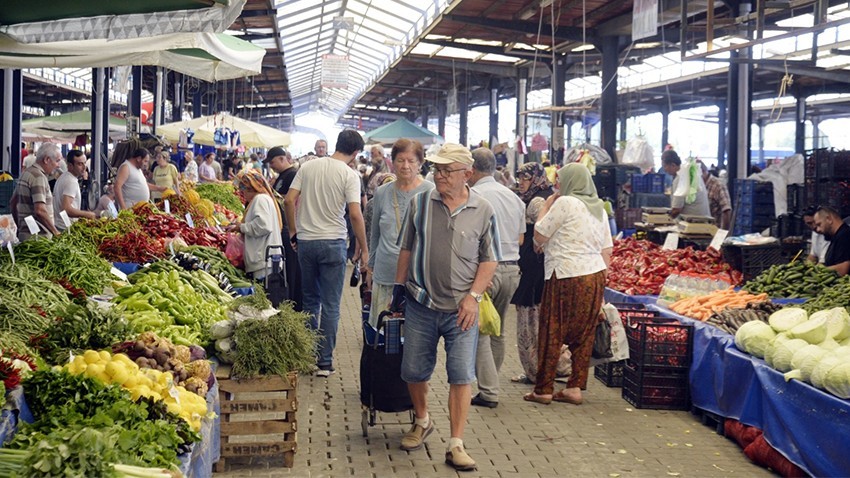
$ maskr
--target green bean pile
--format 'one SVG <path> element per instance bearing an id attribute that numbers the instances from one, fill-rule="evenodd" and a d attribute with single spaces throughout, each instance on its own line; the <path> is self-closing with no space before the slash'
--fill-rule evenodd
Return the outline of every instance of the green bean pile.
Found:
<path id="1" fill-rule="evenodd" d="M 111 264 L 98 256 L 95 248 L 82 245 L 72 245 L 66 242 L 38 237 L 27 240 L 15 246 L 14 251 L 16 261 L 40 272 L 48 279 L 53 280 L 65 279 L 72 284 L 82 289 L 89 295 L 99 294 L 112 281 L 111 270 Z M 11 258 L 8 252 L 4 250 L 0 256 L 0 263 L 11 263 Z"/>
<path id="2" fill-rule="evenodd" d="M 43 277 L 40 273 L 21 263 L 13 264 L 9 263 L 0 265 L 0 290 L 4 291 L 7 297 L 15 299 L 25 306 L 39 306 L 46 311 L 56 307 L 70 302 L 67 291 L 61 286 Z"/>

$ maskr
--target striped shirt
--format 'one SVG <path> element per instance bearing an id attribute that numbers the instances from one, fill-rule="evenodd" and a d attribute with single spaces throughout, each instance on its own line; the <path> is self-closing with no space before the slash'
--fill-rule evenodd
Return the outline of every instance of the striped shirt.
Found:
<path id="1" fill-rule="evenodd" d="M 401 249 L 411 251 L 411 258 L 406 285 L 408 293 L 418 302 L 436 311 L 447 313 L 457 312 L 460 301 L 469 293 L 480 263 L 501 261 L 500 237 L 493 208 L 479 193 L 468 189 L 469 197 L 466 204 L 451 212 L 443 202 L 438 191 L 434 190 L 417 194 L 410 202 L 398 240 Z"/>
<path id="2" fill-rule="evenodd" d="M 41 202 L 46 206 L 48 216 L 52 222 L 54 216 L 53 205 L 53 197 L 46 174 L 40 164 L 36 163 L 25 170 L 18 181 L 16 188 L 16 192 L 18 200 L 16 221 L 18 228 L 18 240 L 23 241 L 32 236 L 24 220 L 28 216 L 33 216 L 39 227 L 39 235 L 47 237 L 53 237 L 47 226 L 35 216 L 35 204 Z"/>

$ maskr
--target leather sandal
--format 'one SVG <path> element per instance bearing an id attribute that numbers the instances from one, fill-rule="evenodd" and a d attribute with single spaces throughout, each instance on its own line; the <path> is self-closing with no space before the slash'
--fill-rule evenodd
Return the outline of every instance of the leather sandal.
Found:
<path id="1" fill-rule="evenodd" d="M 552 396 L 539 395 L 534 392 L 531 392 L 524 395 L 523 398 L 526 401 L 533 402 L 546 405 L 550 404 L 553 400 Z"/>

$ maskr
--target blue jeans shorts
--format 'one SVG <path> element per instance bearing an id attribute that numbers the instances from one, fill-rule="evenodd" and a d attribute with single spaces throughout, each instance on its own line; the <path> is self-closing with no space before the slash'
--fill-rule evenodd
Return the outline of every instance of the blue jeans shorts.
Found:
<path id="1" fill-rule="evenodd" d="M 440 337 L 444 339 L 446 355 L 446 368 L 449 383 L 459 385 L 475 382 L 475 361 L 478 338 L 478 329 L 477 324 L 464 332 L 457 324 L 457 312 L 445 313 L 435 311 L 417 302 L 408 296 L 406 306 L 404 328 L 404 346 L 401 370 L 401 378 L 408 383 L 428 382 L 436 366 L 437 348 Z"/>

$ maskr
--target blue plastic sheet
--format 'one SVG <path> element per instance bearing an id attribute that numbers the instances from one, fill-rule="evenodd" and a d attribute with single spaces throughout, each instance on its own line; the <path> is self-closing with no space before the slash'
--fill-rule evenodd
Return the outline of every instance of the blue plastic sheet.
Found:
<path id="1" fill-rule="evenodd" d="M 134 263 L 113 262 L 113 267 L 124 273 L 125 275 L 129 275 L 137 271 L 141 268 L 140 264 Z"/>
<path id="2" fill-rule="evenodd" d="M 708 324 L 685 317 L 658 306 L 650 306 L 664 315 L 694 326 L 694 351 L 690 374 L 690 388 L 693 405 L 721 416 L 737 419 L 743 423 L 762 429 L 769 444 L 812 476 L 850 476 L 850 457 L 845 448 L 850 439 L 850 401 L 840 399 L 805 383 L 794 380 L 786 383 L 783 374 L 767 366 L 764 361 L 738 350 L 734 344 L 734 337 Z"/>
<path id="3" fill-rule="evenodd" d="M 604 297 L 605 302 L 612 303 L 636 303 L 648 305 L 656 303 L 658 296 L 652 295 L 630 295 L 609 288 L 605 288 Z"/>
<path id="4" fill-rule="evenodd" d="M 0 414 L 0 446 L 13 438 L 17 431 L 18 427 L 21 422 L 32 423 L 34 419 L 26 403 L 22 387 L 19 386 L 7 392 L 6 397 L 6 404 Z"/>
<path id="5" fill-rule="evenodd" d="M 219 386 L 217 380 L 206 396 L 207 408 L 215 412 L 215 418 L 202 420 L 201 441 L 192 445 L 192 451 L 179 457 L 181 462 L 179 467 L 185 478 L 204 478 L 212 476 L 212 465 L 220 459 L 220 409 Z"/>
<path id="6" fill-rule="evenodd" d="M 253 287 L 249 287 L 247 288 L 234 288 L 233 290 L 238 294 L 241 296 L 245 296 L 252 295 L 254 292 Z"/>

